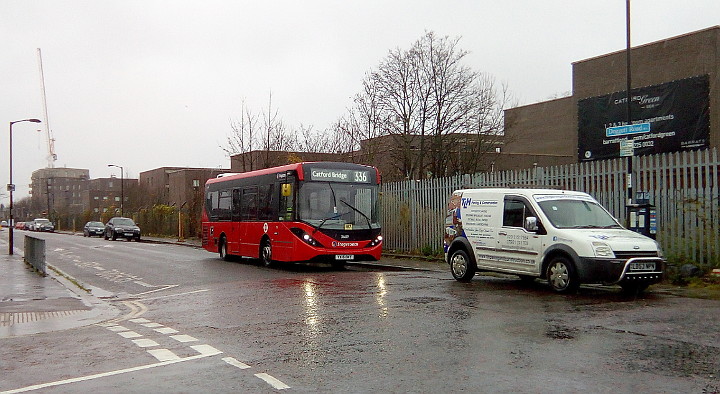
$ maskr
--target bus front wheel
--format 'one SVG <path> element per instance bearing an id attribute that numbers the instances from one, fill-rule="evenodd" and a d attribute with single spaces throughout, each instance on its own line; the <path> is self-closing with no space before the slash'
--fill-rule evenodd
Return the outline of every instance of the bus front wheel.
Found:
<path id="1" fill-rule="evenodd" d="M 262 243 L 261 252 L 261 258 L 262 264 L 266 267 L 270 267 L 273 265 L 272 254 L 272 249 L 271 245 L 270 240 L 266 240 Z"/>

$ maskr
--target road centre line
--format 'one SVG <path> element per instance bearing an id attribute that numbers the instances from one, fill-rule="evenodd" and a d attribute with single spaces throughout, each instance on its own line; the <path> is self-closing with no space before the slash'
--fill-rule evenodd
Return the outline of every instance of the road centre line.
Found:
<path id="1" fill-rule="evenodd" d="M 159 289 L 151 290 L 144 292 L 138 293 L 132 296 L 136 297 L 156 292 L 165 290 L 179 286 L 179 285 L 175 284 L 177 285 L 171 285 L 153 286 L 156 287 L 160 287 Z"/>
<path id="2" fill-rule="evenodd" d="M 222 360 L 231 365 L 236 367 L 240 369 L 247 369 L 252 368 L 248 365 L 243 363 L 232 357 L 226 357 L 222 359 Z"/>
<path id="3" fill-rule="evenodd" d="M 208 357 L 215 355 L 220 353 L 202 353 L 198 355 L 176 359 L 134 367 L 107 372 L 101 373 L 58 381 L 28 386 L 21 388 L 0 392 L 0 394 L 7 394 L 25 392 L 63 385 L 66 384 L 75 383 L 97 379 L 112 376 L 133 372 L 184 362 L 191 361 Z"/>
<path id="4" fill-rule="evenodd" d="M 209 289 L 201 289 L 203 290 L 199 290 L 181 293 L 169 295 L 153 297 L 149 298 L 142 298 L 143 301 L 160 299 L 173 297 L 186 295 L 209 291 Z M 137 296 L 141 294 L 139 294 L 134 295 Z M 140 293 L 143 294 L 145 293 Z"/>
<path id="5" fill-rule="evenodd" d="M 269 384 L 274 388 L 278 390 L 281 390 L 290 388 L 291 387 L 287 385 L 281 381 L 274 377 L 266 373 L 258 373 L 258 374 L 253 375 Z"/>

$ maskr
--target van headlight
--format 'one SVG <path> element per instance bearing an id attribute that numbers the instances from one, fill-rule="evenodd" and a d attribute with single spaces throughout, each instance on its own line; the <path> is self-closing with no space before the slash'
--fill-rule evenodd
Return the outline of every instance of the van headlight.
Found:
<path id="1" fill-rule="evenodd" d="M 612 249 L 608 244 L 601 242 L 592 242 L 592 246 L 596 257 L 609 258 L 613 258 L 615 257 L 614 253 Z"/>
<path id="2" fill-rule="evenodd" d="M 660 245 L 656 240 L 655 242 L 657 250 L 657 253 L 659 258 L 664 259 L 664 255 L 662 251 L 662 249 Z"/>

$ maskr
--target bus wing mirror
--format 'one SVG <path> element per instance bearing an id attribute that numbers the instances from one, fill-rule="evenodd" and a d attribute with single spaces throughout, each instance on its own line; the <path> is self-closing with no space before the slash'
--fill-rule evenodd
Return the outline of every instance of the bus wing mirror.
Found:
<path id="1" fill-rule="evenodd" d="M 284 197 L 290 197 L 292 194 L 292 185 L 290 184 L 282 184 L 281 187 L 281 195 Z"/>
<path id="2" fill-rule="evenodd" d="M 525 222 L 525 228 L 527 231 L 534 232 L 538 231 L 538 227 L 537 218 L 535 217 L 529 216 L 531 217 L 526 217 Z"/>

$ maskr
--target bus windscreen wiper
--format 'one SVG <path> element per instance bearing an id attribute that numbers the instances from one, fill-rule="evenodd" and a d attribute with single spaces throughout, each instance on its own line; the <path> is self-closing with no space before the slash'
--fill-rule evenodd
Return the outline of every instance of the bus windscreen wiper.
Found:
<path id="1" fill-rule="evenodd" d="M 340 201 L 356 212 L 362 215 L 366 220 L 368 225 L 368 229 L 372 229 L 371 222 L 368 216 L 358 209 L 347 202 L 343 200 L 340 200 Z"/>

